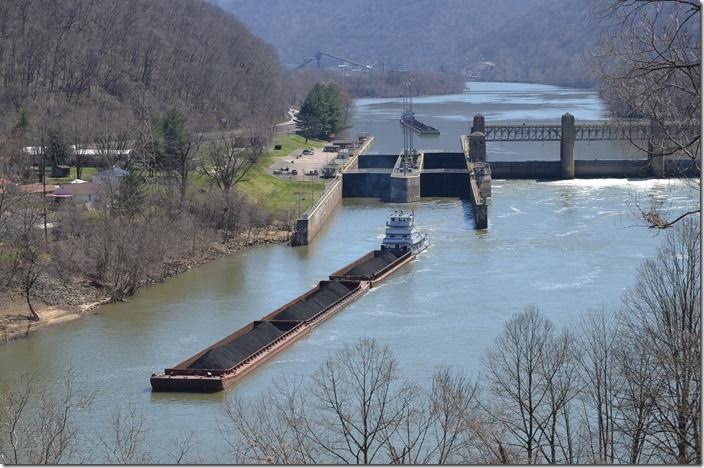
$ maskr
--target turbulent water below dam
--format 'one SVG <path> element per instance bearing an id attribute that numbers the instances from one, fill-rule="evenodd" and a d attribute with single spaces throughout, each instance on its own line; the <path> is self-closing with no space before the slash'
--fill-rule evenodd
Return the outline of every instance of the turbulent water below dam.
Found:
<path id="1" fill-rule="evenodd" d="M 533 303 L 559 327 L 574 327 L 590 307 L 617 307 L 624 292 L 633 284 L 640 262 L 654 253 L 662 238 L 639 222 L 635 205 L 656 204 L 666 210 L 683 210 L 699 204 L 698 193 L 680 181 L 602 179 L 547 182 L 494 180 L 488 231 L 475 231 L 470 202 L 454 199 L 425 199 L 413 206 L 418 225 L 427 233 L 432 246 L 413 261 L 229 390 L 215 394 L 150 393 L 149 374 L 174 365 L 251 321 L 256 320 L 311 288 L 328 275 L 380 245 L 388 212 L 395 207 L 375 200 L 346 200 L 311 245 L 302 247 L 266 246 L 243 251 L 142 290 L 128 302 L 103 306 L 98 314 L 40 331 L 29 337 L 0 345 L 0 380 L 8 383 L 29 372 L 39 386 L 54 388 L 69 365 L 73 368 L 80 383 L 97 394 L 91 410 L 80 414 L 78 424 L 93 431 L 107 428 L 115 407 L 131 405 L 144 417 L 150 446 L 162 446 L 183 431 L 195 431 L 198 450 L 204 462 L 228 461 L 218 427 L 224 402 L 235 395 L 252 396 L 262 393 L 279 376 L 307 376 L 332 352 L 365 336 L 390 346 L 398 359 L 403 376 L 427 383 L 437 366 L 447 365 L 476 376 L 482 369 L 482 359 L 508 318 Z M 511 84 L 501 84 L 496 92 L 483 91 L 482 108 L 486 115 L 524 115 L 521 98 L 535 109 L 546 103 L 536 120 L 559 120 L 560 113 L 570 111 L 579 119 L 603 117 L 604 108 L 592 92 L 522 84 L 510 95 Z M 358 103 L 356 127 L 371 126 L 377 152 L 388 152 L 402 142 L 397 110 L 380 112 L 378 106 L 391 108 L 393 104 L 367 100 Z M 457 122 L 456 130 L 467 128 L 474 109 L 473 83 L 467 96 L 427 98 L 429 105 L 444 113 L 433 120 L 421 99 L 415 100 L 419 119 L 450 135 L 445 122 Z M 555 150 L 534 142 L 532 159 L 555 159 Z M 505 145 L 503 156 L 520 154 L 521 149 Z M 514 109 L 506 95 L 517 96 Z M 489 161 L 498 154 L 488 147 Z"/>

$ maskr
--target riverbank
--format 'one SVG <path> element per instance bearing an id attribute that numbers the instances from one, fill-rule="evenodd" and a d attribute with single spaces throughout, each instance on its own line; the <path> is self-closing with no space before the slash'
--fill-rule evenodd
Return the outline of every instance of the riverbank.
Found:
<path id="1" fill-rule="evenodd" d="M 78 275 L 64 275 L 58 276 L 48 271 L 43 274 L 37 282 L 31 296 L 32 305 L 41 320 L 34 322 L 29 320 L 30 313 L 25 297 L 20 291 L 11 291 L 0 299 L 0 343 L 23 337 L 50 326 L 81 318 L 90 313 L 99 313 L 99 306 L 115 301 L 107 286 L 99 284 L 90 278 Z M 152 273 L 141 282 L 137 290 L 147 286 L 157 284 L 171 277 L 231 254 L 254 246 L 285 243 L 289 241 L 290 232 L 277 226 L 270 226 L 241 233 L 237 236 L 224 242 L 219 241 L 210 243 L 193 254 L 164 263 L 159 270 Z"/>

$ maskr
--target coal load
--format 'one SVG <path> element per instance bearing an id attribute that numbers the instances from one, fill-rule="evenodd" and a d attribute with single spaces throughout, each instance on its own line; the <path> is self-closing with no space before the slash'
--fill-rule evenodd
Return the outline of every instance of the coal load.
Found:
<path id="1" fill-rule="evenodd" d="M 228 369 L 238 364 L 248 357 L 273 341 L 287 331 L 291 327 L 279 327 L 269 322 L 262 322 L 255 325 L 252 330 L 242 335 L 227 343 L 208 351 L 191 364 L 188 368 L 193 369 Z"/>
<path id="2" fill-rule="evenodd" d="M 321 285 L 315 292 L 303 299 L 290 306 L 271 319 L 275 320 L 304 321 L 311 318 L 351 292 L 354 289 L 336 281 L 330 281 Z"/>
<path id="3" fill-rule="evenodd" d="M 344 273 L 344 276 L 357 277 L 364 277 L 371 278 L 378 273 L 384 268 L 396 260 L 398 260 L 396 256 L 388 251 L 382 250 L 380 254 L 367 261 L 356 266 L 347 272 Z"/>

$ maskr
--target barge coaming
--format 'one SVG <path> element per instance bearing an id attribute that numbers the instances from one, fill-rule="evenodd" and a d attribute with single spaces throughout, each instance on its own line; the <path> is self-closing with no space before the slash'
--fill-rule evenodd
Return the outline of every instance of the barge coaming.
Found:
<path id="1" fill-rule="evenodd" d="M 233 385 L 260 365 L 298 340 L 316 326 L 365 293 L 369 289 L 412 260 L 428 245 L 423 234 L 422 246 L 410 233 L 414 232 L 412 215 L 396 212 L 387 224 L 387 234 L 380 250 L 374 250 L 330 275 L 328 280 L 320 281 L 315 287 L 257 321 L 252 322 L 172 368 L 166 369 L 163 374 L 152 374 L 150 381 L 153 391 L 215 392 L 223 390 Z"/>
<path id="2" fill-rule="evenodd" d="M 153 391 L 215 392 L 230 387 L 255 369 L 264 362 L 288 347 L 321 323 L 365 293 L 369 287 L 368 283 L 356 282 L 350 292 L 310 318 L 303 321 L 293 321 L 259 320 L 251 323 L 172 368 L 166 369 L 163 374 L 152 375 L 150 380 Z M 275 324 L 283 324 L 288 330 L 250 355 L 228 368 L 195 368 L 191 366 L 210 352 L 233 342 L 250 332 L 262 323 Z M 331 281 L 321 281 L 317 287 L 271 313 L 267 317 L 275 315 L 300 299 L 312 294 L 324 284 L 331 283 Z"/>

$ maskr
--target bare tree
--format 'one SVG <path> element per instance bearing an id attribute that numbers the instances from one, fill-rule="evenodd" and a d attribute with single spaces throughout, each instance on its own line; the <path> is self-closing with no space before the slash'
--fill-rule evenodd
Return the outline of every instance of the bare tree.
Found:
<path id="1" fill-rule="evenodd" d="M 232 137 L 228 138 L 224 136 L 219 141 L 213 142 L 200 164 L 200 170 L 226 194 L 239 182 L 243 179 L 251 168 L 255 166 L 261 156 L 263 148 L 263 140 L 255 135 L 248 138 Z"/>
<path id="2" fill-rule="evenodd" d="M 473 439 L 471 428 L 476 421 L 479 408 L 477 399 L 478 385 L 470 381 L 463 375 L 445 368 L 439 370 L 434 374 L 432 388 L 429 396 L 431 423 L 430 449 L 422 462 L 442 464 L 473 461 L 465 458 Z"/>
<path id="3" fill-rule="evenodd" d="M 349 346 L 329 357 L 314 376 L 312 390 L 313 404 L 310 408 L 316 411 L 316 418 L 307 418 L 310 437 L 334 460 L 345 463 L 373 463 L 382 454 L 390 435 L 394 433 L 410 403 L 412 394 L 409 387 L 398 381 L 398 365 L 389 348 L 368 339 L 362 339 L 353 346 Z"/>
<path id="4" fill-rule="evenodd" d="M 319 448 L 305 433 L 306 422 L 303 420 L 306 401 L 304 400 L 300 380 L 294 381 L 286 379 L 275 383 L 274 387 L 252 401 L 246 401 L 237 397 L 227 402 L 225 408 L 225 416 L 220 425 L 221 433 L 230 447 L 234 462 L 239 463 L 311 464 L 320 463 L 324 460 Z"/>
<path id="5" fill-rule="evenodd" d="M 113 413 L 111 426 L 108 434 L 98 434 L 98 440 L 105 453 L 107 464 L 144 464 L 155 463 L 150 452 L 145 446 L 145 434 L 144 419 L 137 411 L 135 407 L 130 405 L 126 408 L 117 409 Z"/>
<path id="6" fill-rule="evenodd" d="M 515 316 L 506 323 L 503 334 L 497 338 L 494 349 L 487 354 L 488 385 L 495 400 L 494 406 L 487 409 L 488 416 L 504 428 L 509 436 L 507 443 L 521 452 L 521 460 L 525 463 L 536 463 L 542 458 L 550 464 L 574 459 L 572 449 L 571 423 L 568 404 L 579 393 L 574 384 L 576 375 L 575 352 L 572 337 L 565 333 L 555 336 L 552 323 L 541 315 L 536 306 L 528 306 L 524 312 Z"/>
<path id="7" fill-rule="evenodd" d="M 380 346 L 374 340 L 362 339 L 353 346 L 348 346 L 328 358 L 306 385 L 288 381 L 279 386 L 276 392 L 267 394 L 248 409 L 242 402 L 231 403 L 228 407 L 224 426 L 226 437 L 231 440 L 238 462 L 311 463 L 355 463 L 404 462 L 436 458 L 440 446 L 446 459 L 457 444 L 457 437 L 449 436 L 435 444 L 423 445 L 421 439 L 430 433 L 429 415 L 432 407 L 416 386 L 398 380 L 396 361 L 388 347 Z M 461 424 L 462 415 L 456 415 L 457 406 L 448 402 L 448 411 L 452 412 L 444 433 L 449 434 Z M 447 385 L 462 393 L 468 390 L 464 380 L 449 380 Z M 458 404 L 462 407 L 472 397 L 463 393 Z"/>
<path id="8" fill-rule="evenodd" d="M 700 2 L 696 0 L 679 0 L 667 2 L 656 0 L 627 0 L 611 2 L 598 13 L 609 27 L 596 58 L 601 72 L 605 95 L 615 115 L 648 119 L 651 123 L 651 137 L 647 142 L 631 141 L 637 148 L 654 156 L 652 163 L 664 166 L 663 158 L 674 155 L 686 156 L 699 171 L 701 167 L 701 97 Z M 699 209 L 677 214 L 669 218 L 659 211 L 642 211 L 643 218 L 653 228 L 667 228 L 685 217 L 699 213 Z M 698 181 L 690 180 L 693 185 L 698 189 Z"/>
<path id="9" fill-rule="evenodd" d="M 652 444 L 650 436 L 658 428 L 654 416 L 655 403 L 651 383 L 657 368 L 652 353 L 645 352 L 642 344 L 626 338 L 632 333 L 627 324 L 621 324 L 618 335 L 620 342 L 616 349 L 615 362 L 615 372 L 620 384 L 613 410 L 613 423 L 615 453 L 616 461 L 621 463 L 638 464 L 656 462 L 662 459 L 657 448 Z"/>
<path id="10" fill-rule="evenodd" d="M 5 386 L 0 393 L 0 461 L 6 464 L 57 464 L 79 459 L 85 448 L 85 439 L 74 420 L 78 412 L 87 408 L 93 402 L 93 394 L 76 387 L 76 375 L 70 368 L 63 377 L 58 388 L 39 390 L 31 379 L 25 375 L 13 387 Z"/>
<path id="11" fill-rule="evenodd" d="M 10 227 L 8 239 L 14 251 L 15 260 L 12 274 L 18 275 L 30 314 L 29 321 L 39 321 L 41 317 L 36 313 L 31 298 L 33 289 L 39 278 L 50 262 L 45 243 L 40 234 L 41 222 L 44 217 L 39 210 L 39 203 L 32 197 L 26 196 L 22 198 L 23 203 L 17 204 L 7 218 L 7 223 Z"/>
<path id="12" fill-rule="evenodd" d="M 618 400 L 621 389 L 621 377 L 618 371 L 619 341 L 619 329 L 616 322 L 603 307 L 602 310 L 591 310 L 583 320 L 581 326 L 582 332 L 578 339 L 581 355 L 579 362 L 580 378 L 583 385 L 581 400 L 583 404 L 584 416 L 583 420 L 586 427 L 588 459 L 589 463 L 613 463 L 617 460 L 616 445 L 616 425 Z"/>
<path id="13" fill-rule="evenodd" d="M 652 416 L 654 421 L 647 439 L 653 444 L 665 463 L 701 463 L 701 312 L 700 229 L 693 220 L 686 220 L 676 226 L 675 230 L 667 234 L 655 258 L 644 261 L 635 286 L 624 298 L 623 311 L 628 333 L 624 337 L 634 350 L 647 357 L 647 370 L 650 375 L 644 380 L 646 401 L 652 404 Z M 629 377 L 642 378 L 644 372 L 633 372 Z"/>

